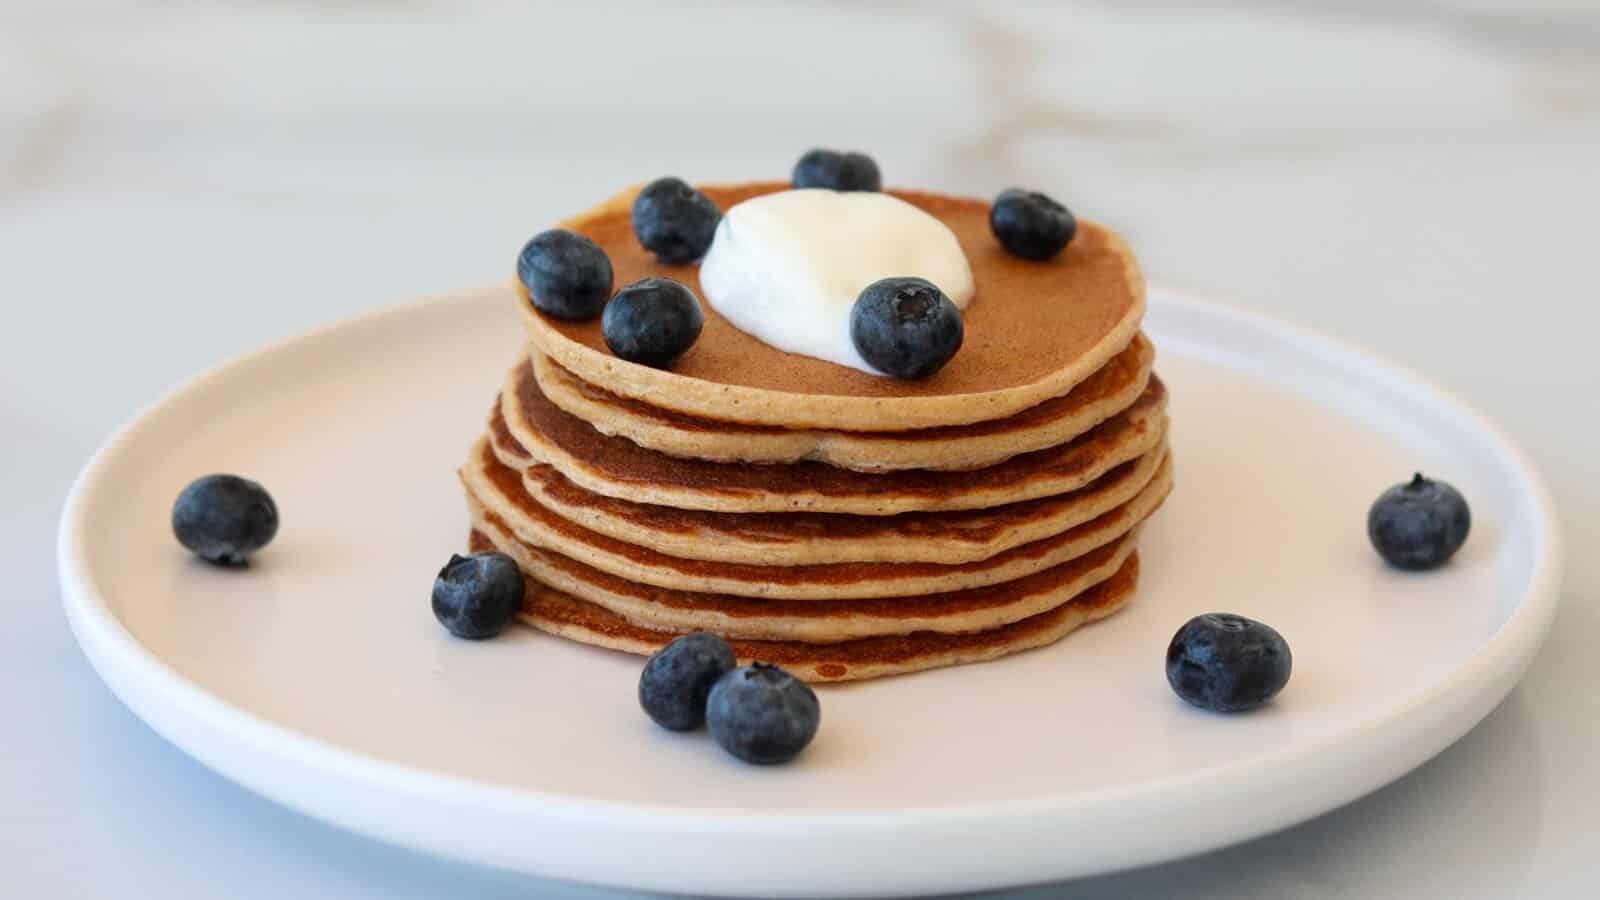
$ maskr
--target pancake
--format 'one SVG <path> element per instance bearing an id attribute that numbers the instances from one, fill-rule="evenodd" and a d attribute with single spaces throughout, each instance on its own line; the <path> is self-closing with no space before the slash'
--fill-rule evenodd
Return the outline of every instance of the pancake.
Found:
<path id="1" fill-rule="evenodd" d="M 638 503 L 678 508 L 741 513 L 810 511 L 887 516 L 904 512 L 988 508 L 1078 490 L 1120 465 L 1151 451 L 1163 437 L 1166 390 L 1156 375 L 1132 406 L 1068 443 L 1016 457 L 983 469 L 959 472 L 911 470 L 878 474 L 858 473 L 811 461 L 779 466 L 711 462 L 673 457 L 641 447 L 626 439 L 607 436 L 551 403 L 542 393 L 529 361 L 520 362 L 509 374 L 497 411 L 491 418 L 491 432 L 507 432 L 532 460 L 552 467 L 574 483 L 592 492 Z"/>
<path id="2" fill-rule="evenodd" d="M 1132 499 L 1155 476 L 1167 451 L 1163 444 L 1136 459 L 1119 466 L 1079 491 L 989 509 L 908 513 L 892 516 L 855 516 L 832 513 L 717 513 L 634 503 L 596 494 L 573 484 L 550 466 L 520 464 L 514 451 L 496 450 L 501 463 L 522 471 L 523 487 L 542 507 L 588 530 L 677 557 L 722 562 L 779 565 L 855 562 L 933 562 L 951 564 L 982 560 L 1016 546 L 1048 537 L 1090 520 Z"/>
<path id="3" fill-rule="evenodd" d="M 1054 609 L 996 629 L 968 634 L 917 633 L 820 644 L 789 641 L 731 641 L 741 665 L 757 661 L 778 665 L 798 677 L 815 683 L 866 679 L 989 660 L 1053 643 L 1082 625 L 1111 615 L 1129 602 L 1137 587 L 1140 560 L 1135 552 L 1113 576 Z M 653 653 L 677 634 L 641 628 L 602 608 L 567 595 L 529 578 L 522 620 L 536 628 L 575 641 L 641 655 Z M 474 531 L 469 544 L 475 552 L 492 549 L 492 543 Z"/>
<path id="4" fill-rule="evenodd" d="M 1155 349 L 1143 335 L 1138 335 L 1126 349 L 1069 392 L 1009 417 L 967 425 L 896 432 L 861 432 L 788 428 L 722 422 L 694 417 L 620 396 L 582 380 L 533 349 L 532 366 L 542 392 L 555 406 L 589 423 L 603 434 L 625 438 L 645 448 L 670 455 L 711 461 L 774 464 L 815 461 L 864 473 L 911 469 L 957 470 L 979 468 L 1069 441 L 1131 405 L 1142 393 L 1149 379 Z"/>
<path id="5" fill-rule="evenodd" d="M 1168 462 L 1134 499 L 1088 522 L 1054 536 L 1013 548 L 981 561 L 957 565 L 930 563 L 846 563 L 786 566 L 723 563 L 677 558 L 647 547 L 626 543 L 579 526 L 542 507 L 525 489 L 519 472 L 500 463 L 484 438 L 474 448 L 459 474 L 471 498 L 505 522 L 519 540 L 572 558 L 621 578 L 671 589 L 752 597 L 779 597 L 795 599 L 837 599 L 910 596 L 970 589 L 1018 579 L 1078 557 L 1127 533 L 1152 513 L 1171 488 L 1171 470 Z"/>
<path id="6" fill-rule="evenodd" d="M 504 522 L 469 499 L 473 527 L 499 550 L 514 559 L 525 575 L 550 588 L 600 607 L 643 629 L 677 632 L 708 630 L 727 637 L 754 640 L 788 640 L 823 643 L 921 631 L 967 633 L 995 628 L 1053 609 L 1114 574 L 1136 549 L 1137 530 L 1069 562 L 1018 580 L 984 588 L 931 595 L 860 600 L 807 600 L 763 599 L 667 590 L 619 578 L 518 540 Z"/>
<path id="7" fill-rule="evenodd" d="M 519 282 L 518 307 L 537 348 L 584 381 L 622 396 L 693 416 L 747 424 L 861 431 L 889 431 L 968 424 L 1010 416 L 1067 392 L 1115 357 L 1133 340 L 1145 307 L 1145 283 L 1131 252 L 1117 235 L 1103 227 L 1080 219 L 1075 240 L 1055 259 L 1044 262 L 1025 261 L 1004 251 L 990 232 L 987 201 L 911 191 L 888 191 L 944 222 L 955 234 L 971 266 L 977 293 L 964 313 L 965 341 L 961 350 L 940 371 L 924 380 L 891 379 L 776 349 L 735 328 L 703 301 L 704 328 L 696 344 L 667 371 L 623 361 L 609 352 L 601 335 L 599 319 L 575 323 L 548 317 L 533 308 Z M 609 255 L 617 287 L 650 276 L 671 277 L 702 296 L 697 265 L 665 266 L 639 244 L 631 231 L 630 206 L 639 188 L 633 188 L 560 225 L 595 240 Z M 785 183 L 699 187 L 722 210 L 752 197 L 789 188 Z"/>

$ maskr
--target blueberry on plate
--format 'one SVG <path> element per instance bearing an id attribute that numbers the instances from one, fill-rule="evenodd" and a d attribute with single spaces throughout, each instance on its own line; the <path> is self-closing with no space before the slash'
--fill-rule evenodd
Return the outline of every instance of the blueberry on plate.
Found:
<path id="1" fill-rule="evenodd" d="M 667 368 L 692 346 L 702 331 L 703 318 L 697 299 L 689 288 L 673 279 L 654 277 L 636 281 L 622 288 L 606 306 L 601 321 L 602 335 L 608 347 L 619 358 L 657 368 Z"/>
<path id="2" fill-rule="evenodd" d="M 571 320 L 588 320 L 599 314 L 611 293 L 613 282 L 613 270 L 607 254 L 593 240 L 564 229 L 553 229 L 538 234 L 525 245 L 518 257 L 518 275 L 535 307 L 550 316 Z"/>
<path id="3" fill-rule="evenodd" d="M 1185 701 L 1200 708 L 1220 712 L 1244 711 L 1261 706 L 1278 694 L 1288 682 L 1293 664 L 1289 646 L 1278 632 L 1265 624 L 1234 614 L 1213 613 L 1194 617 L 1179 629 L 1169 645 L 1166 655 L 1166 674 L 1172 689 Z"/>
<path id="4" fill-rule="evenodd" d="M 638 688 L 639 703 L 652 720 L 669 730 L 684 731 L 700 727 L 705 721 L 708 695 L 718 679 L 736 667 L 736 656 L 730 645 L 719 636 L 705 632 L 696 632 L 676 638 L 651 656 L 642 670 Z"/>
<path id="5" fill-rule="evenodd" d="M 1400 569 L 1416 571 L 1436 568 L 1447 562 L 1466 541 L 1471 524 L 1469 507 L 1463 496 L 1449 484 L 1428 479 L 1418 472 L 1410 482 L 1394 486 L 1383 493 L 1370 508 L 1368 519 L 1368 535 L 1375 549 L 1388 563 Z"/>
<path id="6" fill-rule="evenodd" d="M 454 555 L 438 574 L 432 592 L 432 609 L 438 621 L 457 637 L 472 639 L 494 637 L 508 626 L 522 607 L 525 585 L 522 574 L 514 560 L 505 554 L 491 551 L 464 556 Z"/>
<path id="7" fill-rule="evenodd" d="M 669 176 L 657 179 L 644 187 L 634 200 L 631 209 L 632 230 L 642 246 L 656 254 L 659 263 L 674 265 L 690 263 L 702 257 L 711 246 L 717 226 L 721 219 L 721 212 L 708 197 L 679 178 Z"/>
<path id="8" fill-rule="evenodd" d="M 1076 219 L 1068 209 L 1043 193 L 1009 189 L 999 194 L 991 206 L 990 215 L 991 229 L 1004 248 L 1013 255 L 1029 260 L 1042 261 L 1053 257 L 1069 244 L 1077 230 Z"/>
<path id="9" fill-rule="evenodd" d="M 961 311 L 938 287 L 925 279 L 910 277 L 884 278 L 871 284 L 858 296 L 850 315 L 850 333 L 853 344 L 864 360 L 875 369 L 898 378 L 917 379 L 929 376 L 943 367 L 962 345 L 964 329 Z"/>
<path id="10" fill-rule="evenodd" d="M 778 667 L 760 663 L 726 672 L 713 686 L 708 698 L 706 717 L 712 739 L 727 752 L 744 761 L 759 764 L 775 764 L 791 760 L 813 739 L 820 722 L 820 707 L 816 696 L 809 686 Z"/>
<path id="11" fill-rule="evenodd" d="M 824 149 L 813 149 L 802 156 L 793 169 L 791 180 L 793 189 L 822 188 L 840 191 L 858 191 L 875 192 L 881 190 L 881 176 L 877 165 L 871 157 L 855 152 L 842 153 Z"/>
<path id="12" fill-rule="evenodd" d="M 221 566 L 241 566 L 247 563 L 249 555 L 266 546 L 274 538 L 279 526 L 278 511 L 270 495 L 260 484 L 234 475 L 214 474 L 192 481 L 179 495 L 172 510 L 171 523 L 175 536 L 182 545 L 207 561 Z"/>

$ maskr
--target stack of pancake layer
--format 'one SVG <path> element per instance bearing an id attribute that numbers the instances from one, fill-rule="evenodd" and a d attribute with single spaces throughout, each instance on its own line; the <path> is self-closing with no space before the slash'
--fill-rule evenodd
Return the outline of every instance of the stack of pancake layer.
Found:
<path id="1" fill-rule="evenodd" d="M 938 195 L 895 192 L 951 226 L 972 264 L 978 293 L 965 313 L 965 346 L 944 369 L 923 382 L 888 379 L 773 349 L 734 328 L 702 301 L 706 325 L 695 346 L 668 371 L 634 365 L 608 353 L 596 322 L 549 319 L 517 298 L 532 341 L 507 376 L 484 435 L 461 470 L 473 523 L 473 550 L 498 549 L 516 559 L 528 581 L 524 621 L 565 638 L 635 653 L 650 653 L 681 633 L 704 629 L 728 637 L 742 661 L 770 661 L 812 682 L 858 679 L 986 660 L 1049 643 L 1126 605 L 1138 584 L 1140 529 L 1172 488 L 1164 387 L 1151 371 L 1155 350 L 1139 331 L 1145 288 L 1131 255 L 1115 234 L 1087 222 L 1060 257 L 1040 264 L 1010 257 L 989 234 L 986 203 Z M 565 224 L 607 250 L 619 285 L 648 276 L 673 277 L 699 292 L 696 266 L 663 266 L 633 240 L 626 193 Z M 722 209 L 784 184 L 702 188 Z"/>

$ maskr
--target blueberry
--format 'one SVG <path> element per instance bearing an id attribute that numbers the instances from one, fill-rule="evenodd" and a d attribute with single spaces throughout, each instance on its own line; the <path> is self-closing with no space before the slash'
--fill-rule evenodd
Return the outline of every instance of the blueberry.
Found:
<path id="1" fill-rule="evenodd" d="M 241 566 L 246 564 L 248 556 L 270 543 L 278 530 L 279 518 L 274 501 L 260 484 L 234 475 L 214 474 L 194 480 L 179 494 L 172 511 L 171 520 L 173 531 L 181 544 L 208 562 L 226 566 Z"/>
<path id="2" fill-rule="evenodd" d="M 728 753 L 747 762 L 762 764 L 782 763 L 796 756 L 814 737 L 820 721 L 820 707 L 816 696 L 809 686 L 778 667 L 760 663 L 726 672 L 713 686 L 708 699 L 706 718 L 712 738 Z"/>
<path id="3" fill-rule="evenodd" d="M 535 307 L 553 317 L 572 320 L 588 320 L 599 314 L 612 291 L 613 271 L 607 254 L 593 240 L 564 229 L 556 229 L 539 233 L 525 245 L 518 257 L 518 275 Z"/>
<path id="4" fill-rule="evenodd" d="M 991 206 L 990 221 L 992 231 L 1007 251 L 1021 258 L 1039 261 L 1050 259 L 1066 247 L 1076 233 L 1077 223 L 1072 213 L 1059 203 L 1042 193 L 1011 189 L 1000 193 Z"/>
<path id="5" fill-rule="evenodd" d="M 436 618 L 453 634 L 460 638 L 481 639 L 495 636 L 510 624 L 522 607 L 525 585 L 523 577 L 515 561 L 505 554 L 491 551 L 464 556 L 453 555 L 437 576 L 432 592 L 432 607 Z"/>
<path id="6" fill-rule="evenodd" d="M 1368 535 L 1377 552 L 1390 564 L 1403 570 L 1427 570 L 1441 566 L 1453 556 L 1467 538 L 1471 523 L 1469 507 L 1462 495 L 1449 484 L 1428 479 L 1418 472 L 1411 481 L 1390 488 L 1375 501 L 1368 514 Z"/>
<path id="7" fill-rule="evenodd" d="M 671 279 L 654 277 L 639 280 L 622 288 L 605 308 L 602 320 L 602 336 L 613 353 L 622 359 L 658 368 L 667 368 L 696 341 L 703 327 L 703 317 L 696 297 L 689 288 Z"/>
<path id="8" fill-rule="evenodd" d="M 700 727 L 705 721 L 708 695 L 717 679 L 737 666 L 735 655 L 729 644 L 720 637 L 705 631 L 679 636 L 650 657 L 642 671 L 638 688 L 639 704 L 654 722 L 670 730 L 685 731 Z"/>
<path id="9" fill-rule="evenodd" d="M 634 200 L 631 210 L 632 230 L 642 246 L 655 253 L 661 263 L 674 265 L 690 263 L 702 257 L 710 247 L 721 216 L 720 210 L 707 196 L 678 178 L 669 176 L 657 179 L 646 186 Z"/>
<path id="10" fill-rule="evenodd" d="M 793 188 L 823 188 L 841 191 L 860 191 L 875 192 L 881 190 L 881 176 L 877 165 L 873 159 L 865 154 L 853 152 L 844 153 L 823 149 L 813 149 L 802 156 L 793 169 L 791 181 Z"/>
<path id="11" fill-rule="evenodd" d="M 875 369 L 898 378 L 913 379 L 927 377 L 943 367 L 962 345 L 964 330 L 961 312 L 939 288 L 927 280 L 911 277 L 893 277 L 873 282 L 859 295 L 851 311 L 850 332 L 853 344 L 864 360 Z"/>
<path id="12" fill-rule="evenodd" d="M 1288 645 L 1278 632 L 1265 624 L 1234 614 L 1214 613 L 1194 617 L 1178 630 L 1167 649 L 1166 670 L 1168 682 L 1180 698 L 1197 707 L 1218 712 L 1231 712 L 1253 709 L 1266 703 L 1281 691 L 1291 677 L 1292 657 Z"/>

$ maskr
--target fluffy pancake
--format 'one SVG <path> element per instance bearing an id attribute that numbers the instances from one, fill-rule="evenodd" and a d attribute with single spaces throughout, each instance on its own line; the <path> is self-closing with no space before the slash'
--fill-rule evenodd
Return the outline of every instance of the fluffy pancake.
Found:
<path id="1" fill-rule="evenodd" d="M 1136 552 L 1109 578 L 1056 608 L 999 628 L 974 633 L 952 634 L 925 632 L 818 644 L 790 641 L 731 641 L 741 663 L 760 661 L 778 665 L 800 678 L 815 682 L 858 680 L 988 660 L 1053 643 L 1084 624 L 1113 614 L 1131 599 L 1138 582 L 1139 560 Z M 522 620 L 538 629 L 576 641 L 642 655 L 651 653 L 675 637 L 674 633 L 644 629 L 600 607 L 574 598 L 529 578 Z M 469 544 L 474 551 L 494 549 L 486 537 L 474 531 Z"/>
<path id="2" fill-rule="evenodd" d="M 546 586 L 608 610 L 642 629 L 677 632 L 708 630 L 729 638 L 827 643 L 873 636 L 910 634 L 919 631 L 966 633 L 999 627 L 1053 609 L 1114 574 L 1136 549 L 1137 530 L 1078 558 L 1019 580 L 984 588 L 931 595 L 860 600 L 793 600 L 673 591 L 628 581 L 518 540 L 504 522 L 469 499 L 473 527 L 501 551 L 514 559 L 525 575 Z"/>
<path id="3" fill-rule="evenodd" d="M 650 547 L 671 556 L 721 562 L 780 565 L 856 562 L 933 562 L 951 564 L 982 560 L 1016 546 L 1048 537 L 1090 520 L 1134 498 L 1156 474 L 1167 451 L 1162 444 L 1138 458 L 1117 467 L 1081 490 L 989 509 L 905 513 L 894 516 L 855 516 L 832 513 L 721 513 L 639 504 L 600 495 L 575 485 L 550 466 L 520 463 L 514 450 L 497 450 L 497 458 L 522 472 L 524 488 L 541 506 L 584 528 L 630 543 Z"/>
<path id="4" fill-rule="evenodd" d="M 646 449 L 626 439 L 607 436 L 551 403 L 542 393 L 529 361 L 520 362 L 509 374 L 490 431 L 506 431 L 534 461 L 554 468 L 573 483 L 596 493 L 638 503 L 678 508 L 741 513 L 812 511 L 884 516 L 914 511 L 986 508 L 1079 490 L 1116 467 L 1151 451 L 1162 439 L 1166 391 L 1159 378 L 1152 375 L 1145 390 L 1130 407 L 1068 443 L 1014 457 L 994 466 L 963 472 L 912 470 L 875 474 L 858 473 L 815 462 L 770 466 L 682 459 Z"/>
<path id="5" fill-rule="evenodd" d="M 479 441 L 459 473 L 471 498 L 504 521 L 519 540 L 557 552 L 624 579 L 682 591 L 799 599 L 838 599 L 909 596 L 970 589 L 1018 579 L 1078 557 L 1129 532 L 1155 510 L 1171 487 L 1171 471 L 1168 462 L 1134 499 L 1092 520 L 1054 536 L 1015 547 L 984 560 L 958 565 L 931 563 L 843 563 L 791 566 L 722 563 L 673 557 L 650 548 L 620 541 L 577 525 L 543 507 L 526 491 L 519 471 L 501 464 L 486 438 Z"/>
<path id="6" fill-rule="evenodd" d="M 868 432 L 785 428 L 717 421 L 694 417 L 620 396 L 583 381 L 538 351 L 531 351 L 533 370 L 543 394 L 556 406 L 590 424 L 604 434 L 625 438 L 648 449 L 671 455 L 712 461 L 784 464 L 810 460 L 866 473 L 911 469 L 957 470 L 979 468 L 1069 441 L 1131 405 L 1144 392 L 1155 351 L 1145 336 L 1139 334 L 1127 348 L 1069 392 L 1008 417 L 968 425 L 895 432 Z"/>
<path id="7" fill-rule="evenodd" d="M 1067 392 L 1113 358 L 1132 342 L 1145 308 L 1145 284 L 1132 254 L 1115 233 L 1081 219 L 1075 239 L 1061 255 L 1047 263 L 1022 260 L 1004 251 L 990 232 L 987 201 L 920 192 L 890 191 L 945 223 L 955 234 L 971 266 L 978 291 L 964 314 L 965 342 L 960 352 L 934 376 L 916 381 L 887 378 L 777 350 L 728 324 L 708 303 L 702 303 L 705 321 L 700 339 L 669 371 L 630 363 L 611 355 L 601 336 L 599 320 L 569 322 L 544 316 L 531 306 L 520 283 L 518 308 L 538 349 L 584 381 L 623 396 L 698 417 L 749 424 L 862 431 L 888 431 L 958 425 L 1010 416 Z M 560 225 L 595 240 L 609 255 L 618 287 L 643 277 L 660 276 L 680 280 L 702 297 L 697 265 L 664 266 L 638 243 L 631 231 L 630 205 L 639 188 L 633 188 Z M 788 188 L 781 182 L 699 187 L 724 211 L 742 200 Z"/>

